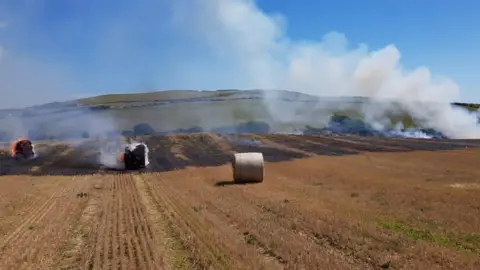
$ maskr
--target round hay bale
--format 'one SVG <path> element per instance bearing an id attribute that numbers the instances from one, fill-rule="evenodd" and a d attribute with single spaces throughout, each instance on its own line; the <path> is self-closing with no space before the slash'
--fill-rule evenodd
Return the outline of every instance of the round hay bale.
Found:
<path id="1" fill-rule="evenodd" d="M 233 157 L 232 164 L 233 175 L 234 181 L 238 183 L 245 182 L 263 182 L 264 174 L 264 161 L 262 153 L 252 152 L 247 153 L 235 153 Z"/>

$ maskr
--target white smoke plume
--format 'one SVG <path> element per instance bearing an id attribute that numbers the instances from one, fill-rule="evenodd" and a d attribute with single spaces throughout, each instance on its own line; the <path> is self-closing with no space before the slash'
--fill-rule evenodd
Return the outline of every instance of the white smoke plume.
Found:
<path id="1" fill-rule="evenodd" d="M 366 45 L 362 44 L 350 50 L 346 37 L 342 34 L 335 32 L 327 33 L 322 40 L 292 41 L 285 32 L 286 20 L 281 15 L 264 13 L 253 0 L 176 0 L 172 2 L 174 9 L 174 23 L 197 42 L 207 45 L 217 61 L 206 62 L 204 68 L 220 80 L 226 80 L 238 87 L 258 89 L 286 89 L 321 96 L 362 96 L 371 98 L 376 101 L 394 100 L 401 109 L 409 112 L 415 119 L 419 119 L 425 126 L 436 129 L 453 138 L 480 138 L 480 128 L 477 124 L 476 114 L 458 108 L 454 108 L 448 103 L 459 100 L 459 86 L 448 78 L 432 75 L 427 67 L 419 67 L 413 70 L 404 69 L 400 62 L 401 54 L 394 44 L 387 44 L 384 48 L 371 52 Z M 266 96 L 266 103 L 272 115 L 279 115 L 278 120 L 288 118 L 287 112 L 294 113 L 276 100 L 280 92 L 270 90 Z M 362 107 L 367 120 L 385 122 L 385 114 L 393 107 L 372 103 Z M 205 75 L 206 71 L 199 67 L 198 72 Z"/>
<path id="2" fill-rule="evenodd" d="M 123 151 L 123 145 L 121 141 L 119 140 L 114 140 L 108 142 L 101 146 L 100 151 L 101 149 L 100 155 L 98 159 L 99 164 L 103 165 L 109 168 L 116 169 L 124 169 L 123 163 L 120 160 L 119 156 Z"/>
<path id="3" fill-rule="evenodd" d="M 39 34 L 31 38 L 34 29 L 29 29 L 46 9 L 46 1 L 17 0 L 21 8 L 15 12 L 2 2 L 0 6 L 0 21 L 7 22 L 0 32 L 8 31 L 23 47 L 33 41 L 48 39 L 51 51 L 56 51 L 56 40 L 74 35 L 78 29 L 89 28 L 81 36 L 81 44 L 92 49 L 88 64 L 102 76 L 96 80 L 75 71 L 81 69 L 75 64 L 49 55 L 38 58 L 14 46 L 15 42 L 6 42 L 0 34 L 0 108 L 24 106 L 59 100 L 73 99 L 79 96 L 79 89 L 98 92 L 110 90 L 121 91 L 116 80 L 102 80 L 125 74 L 138 78 L 138 85 L 151 85 L 152 89 L 163 85 L 157 82 L 169 81 L 177 89 L 210 89 L 214 88 L 255 89 L 283 89 L 321 96 L 367 96 L 376 100 L 393 99 L 397 104 L 372 102 L 361 107 L 365 120 L 380 127 L 390 125 L 385 113 L 392 111 L 407 111 L 425 126 L 434 128 L 453 138 L 479 138 L 480 134 L 475 115 L 450 106 L 449 102 L 459 100 L 459 87 L 450 79 L 432 75 L 425 66 L 409 71 L 400 64 L 401 54 L 392 43 L 379 50 L 371 50 L 364 43 L 353 47 L 342 33 L 326 33 L 321 40 L 291 40 L 286 33 L 287 19 L 280 14 L 268 14 L 260 9 L 253 0 L 177 0 L 163 1 L 151 0 L 119 5 L 112 1 L 97 6 L 100 14 L 107 14 L 104 20 L 94 18 L 90 12 L 79 12 L 63 21 L 52 36 Z M 278 122 L 307 118 L 323 122 L 328 121 L 329 113 L 318 115 L 309 112 L 296 113 L 310 104 L 286 103 L 277 100 L 283 95 L 281 91 L 267 91 L 265 105 Z M 112 117 L 101 118 L 96 114 L 86 112 L 80 124 L 64 119 L 52 129 L 65 131 L 83 126 L 94 133 L 102 133 L 117 125 Z M 206 125 L 218 119 L 233 122 L 234 116 L 226 113 L 210 116 L 199 115 L 199 122 Z M 43 116 L 37 116 L 22 128 L 14 121 L 15 129 L 24 137 L 31 125 L 44 125 Z M 145 44 L 159 42 L 150 36 L 157 36 L 174 45 L 166 52 L 162 51 L 165 47 L 154 50 Z M 319 110 L 348 109 L 349 104 L 339 106 L 326 103 L 313 104 Z M 167 19 L 173 19 L 175 34 L 171 37 L 163 38 L 164 30 L 169 27 Z M 95 19 L 95 26 L 83 27 L 89 19 Z M 87 3 L 75 3 L 81 7 L 92 5 L 93 1 Z"/>

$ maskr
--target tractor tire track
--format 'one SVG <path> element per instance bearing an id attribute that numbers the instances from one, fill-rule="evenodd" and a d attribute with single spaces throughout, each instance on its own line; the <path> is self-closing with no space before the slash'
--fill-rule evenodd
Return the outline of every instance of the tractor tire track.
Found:
<path id="1" fill-rule="evenodd" d="M 102 261 L 103 259 L 102 265 L 104 269 L 112 269 L 111 260 L 113 256 L 112 251 L 112 226 L 114 223 L 115 216 L 113 212 L 114 203 L 118 192 L 115 187 L 115 178 L 111 183 L 111 194 L 109 194 L 110 199 L 107 205 L 105 215 L 104 234 L 102 256 Z"/>
<path id="2" fill-rule="evenodd" d="M 145 180 L 146 185 L 152 191 L 152 195 L 158 206 L 166 210 L 166 215 L 178 230 L 182 238 L 182 242 L 189 248 L 192 256 L 191 258 L 194 269 L 207 269 L 211 267 L 215 269 L 228 269 L 230 264 L 224 254 L 219 253 L 221 245 L 210 239 L 204 233 L 202 236 L 201 232 L 208 231 L 208 227 L 202 224 L 194 215 L 188 211 L 189 207 L 185 206 L 181 201 L 174 201 L 171 197 L 176 197 L 175 192 L 167 185 L 163 185 L 157 184 L 165 179 L 159 179 L 156 184 L 152 184 Z"/>
<path id="3" fill-rule="evenodd" d="M 122 258 L 122 269 L 133 269 L 137 267 L 140 263 L 137 256 L 135 246 L 133 242 L 132 237 L 130 234 L 131 228 L 130 223 L 130 219 L 126 217 L 131 217 L 131 216 L 128 210 L 129 202 L 122 196 L 123 194 L 119 197 L 119 201 L 121 206 L 118 210 L 119 215 L 119 219 L 120 219 L 118 223 L 122 225 L 122 235 L 119 234 L 120 240 L 123 234 L 122 246 L 124 247 L 124 252 L 125 253 L 121 254 Z M 125 185 L 122 180 L 119 184 L 119 188 L 123 189 Z"/>
<path id="4" fill-rule="evenodd" d="M 199 204 L 203 206 L 195 216 L 197 221 L 205 220 L 203 228 L 195 229 L 209 235 L 209 243 L 219 245 L 211 239 L 221 239 L 220 248 L 237 264 L 248 262 L 244 269 L 260 269 L 255 267 L 256 259 L 264 263 L 256 263 L 263 269 L 293 269 L 311 266 L 321 267 L 326 265 L 338 268 L 352 268 L 356 263 L 349 258 L 329 247 L 317 245 L 315 239 L 299 237 L 300 227 L 292 231 L 292 221 L 296 219 L 296 215 L 282 216 L 273 215 L 272 211 L 262 205 L 263 201 L 239 187 L 225 188 L 221 191 L 212 185 L 210 181 L 202 181 L 202 179 L 211 179 L 213 170 L 195 171 L 195 174 L 200 180 L 186 180 L 176 179 L 179 183 L 172 179 L 169 183 L 166 178 L 159 181 L 152 176 L 148 178 L 148 185 L 154 185 L 178 204 L 189 204 L 191 207 L 181 207 L 187 209 Z M 280 193 L 269 193 L 268 190 L 272 189 L 271 183 L 265 183 L 268 187 L 256 186 L 269 196 L 278 197 Z M 250 254 L 246 257 L 247 249 L 256 249 L 256 255 Z M 182 192 L 183 186 L 188 186 L 190 191 Z M 232 248 L 231 244 L 235 244 L 239 237 L 242 241 Z M 177 219 L 190 221 L 183 215 Z M 215 228 L 215 231 L 208 231 L 208 227 Z M 190 178 L 188 174 L 183 174 L 183 178 Z M 284 200 L 286 196 L 280 196 L 279 200 Z M 223 176 L 223 172 L 217 173 Z"/>
<path id="5" fill-rule="evenodd" d="M 125 221 L 125 216 L 123 210 L 126 206 L 122 196 L 120 196 L 117 201 L 115 212 L 119 219 L 119 222 L 116 223 L 118 228 L 116 236 L 119 247 L 119 268 L 122 269 L 134 268 L 134 264 L 127 265 L 131 261 L 127 258 L 133 258 L 133 253 L 132 248 L 127 239 L 127 231 Z M 120 181 L 119 186 L 123 185 Z"/>
<path id="6" fill-rule="evenodd" d="M 104 200 L 102 220 L 99 225 L 95 246 L 95 255 L 91 263 L 90 269 L 163 269 L 159 261 L 159 255 L 155 248 L 150 226 L 146 217 L 145 211 L 139 199 L 139 195 L 131 175 L 122 173 L 114 176 L 108 180 L 106 186 L 108 186 Z"/>
<path id="7" fill-rule="evenodd" d="M 62 255 L 62 256 L 57 264 L 57 269 L 88 269 L 88 263 L 94 254 L 93 250 L 88 247 L 93 242 L 95 234 L 95 224 L 99 211 L 99 205 L 101 204 L 102 194 L 101 189 L 103 189 L 103 180 L 92 176 L 91 179 L 97 179 L 91 184 L 95 183 L 92 192 L 87 193 L 88 201 L 77 222 L 64 246 L 65 250 Z"/>
<path id="8" fill-rule="evenodd" d="M 112 237 L 111 236 L 112 242 L 111 241 L 112 249 L 112 261 L 111 265 L 113 269 L 119 269 L 121 266 L 120 261 L 119 259 L 122 254 L 120 250 L 119 243 L 120 238 L 121 240 L 121 235 L 118 233 L 119 229 L 120 222 L 116 222 L 110 232 Z M 111 210 L 114 216 L 119 217 L 119 212 L 120 206 L 119 208 L 120 199 L 116 199 L 113 203 L 113 206 Z M 119 183 L 115 182 L 114 183 L 114 194 L 119 195 L 116 192 L 118 188 Z"/>
<path id="9" fill-rule="evenodd" d="M 243 232 L 231 227 L 229 222 L 213 213 L 209 209 L 205 209 L 197 205 L 191 199 L 184 196 L 174 184 L 168 182 L 169 179 L 159 175 L 149 175 L 144 177 L 142 184 L 148 195 L 156 208 L 163 211 L 163 218 L 168 220 L 173 226 L 175 230 L 174 235 L 189 253 L 190 262 L 194 265 L 189 269 L 205 269 L 211 267 L 215 269 L 282 269 L 282 263 L 271 259 L 259 253 L 256 247 L 245 242 L 245 237 Z M 198 188 L 195 184 L 193 188 Z"/>
<path id="10" fill-rule="evenodd" d="M 146 212 L 142 204 L 139 196 L 138 191 L 133 178 L 132 179 L 132 175 L 128 175 L 128 178 L 126 182 L 131 190 L 135 190 L 132 197 L 131 196 L 132 202 L 130 205 L 135 206 L 132 210 L 134 210 L 134 215 L 136 216 L 136 220 L 139 221 L 139 225 L 140 231 L 138 232 L 142 243 L 143 253 L 145 257 L 147 263 L 150 269 L 158 269 L 159 265 L 158 258 L 155 253 L 155 245 L 153 242 L 153 236 L 151 228 L 149 225 L 148 220 L 146 216 Z"/>
<path id="11" fill-rule="evenodd" d="M 128 218 L 127 225 L 127 234 L 129 237 L 129 243 L 132 253 L 130 257 L 130 261 L 135 268 L 147 269 L 146 262 L 141 250 L 138 237 L 138 233 L 136 230 L 136 220 L 133 214 L 131 204 L 131 200 L 128 195 L 123 199 L 125 199 L 126 205 L 125 210 L 125 214 Z M 122 180 L 122 189 L 128 189 L 127 184 Z"/>
<path id="12" fill-rule="evenodd" d="M 157 248 L 162 256 L 163 257 L 159 258 L 166 269 L 193 269 L 188 252 L 180 241 L 179 237 L 176 233 L 170 220 L 167 216 L 164 208 L 159 209 L 151 190 L 147 185 L 143 177 L 141 176 L 135 176 L 135 184 L 140 196 L 140 199 L 145 207 L 148 218 L 152 227 L 152 237 L 157 244 Z"/>
<path id="13" fill-rule="evenodd" d="M 126 201 L 127 207 L 125 208 L 126 212 L 126 216 L 130 217 L 128 220 L 128 225 L 129 225 L 127 233 L 130 237 L 130 243 L 133 251 L 134 257 L 130 258 L 135 260 L 135 267 L 143 269 L 147 269 L 148 264 L 147 260 L 149 259 L 145 255 L 141 246 L 144 241 L 144 238 L 140 238 L 137 225 L 138 221 L 138 217 L 134 215 L 134 211 L 132 205 L 132 201 L 131 196 L 126 196 Z M 129 190 L 128 183 L 126 183 L 126 176 L 122 176 L 122 190 Z M 130 192 L 136 192 L 135 190 Z"/>
<path id="14" fill-rule="evenodd" d="M 106 231 L 105 226 L 107 223 L 107 216 L 109 212 L 109 207 L 110 201 L 108 197 L 111 196 L 110 191 L 112 190 L 113 184 L 112 178 L 105 180 L 105 191 L 107 194 L 105 195 L 104 202 L 102 206 L 101 219 L 97 233 L 97 239 L 95 245 L 95 253 L 92 264 L 92 269 L 102 268 L 103 266 L 102 262 L 101 262 L 103 254 L 102 253 L 103 249 L 102 246 L 104 242 L 105 234 Z"/>

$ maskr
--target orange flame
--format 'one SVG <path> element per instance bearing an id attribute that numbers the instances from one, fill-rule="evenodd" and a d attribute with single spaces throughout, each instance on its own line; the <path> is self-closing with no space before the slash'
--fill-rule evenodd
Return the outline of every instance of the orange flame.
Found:
<path id="1" fill-rule="evenodd" d="M 123 162 L 125 157 L 124 158 L 124 153 L 119 153 L 118 156 L 119 160 Z"/>
<path id="2" fill-rule="evenodd" d="M 19 137 L 18 139 L 13 142 L 12 141 L 11 148 L 11 153 L 12 157 L 14 157 L 16 153 L 16 150 L 17 144 L 23 141 L 25 141 L 29 140 L 23 137 Z"/>

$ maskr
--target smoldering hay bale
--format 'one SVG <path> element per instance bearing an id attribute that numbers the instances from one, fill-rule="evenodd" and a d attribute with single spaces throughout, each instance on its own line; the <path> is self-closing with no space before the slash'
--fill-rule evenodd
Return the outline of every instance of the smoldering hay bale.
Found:
<path id="1" fill-rule="evenodd" d="M 238 183 L 243 182 L 263 182 L 264 176 L 264 161 L 262 153 L 254 152 L 249 152 L 247 153 L 236 153 L 233 155 L 232 164 L 233 175 L 234 181 Z"/>

